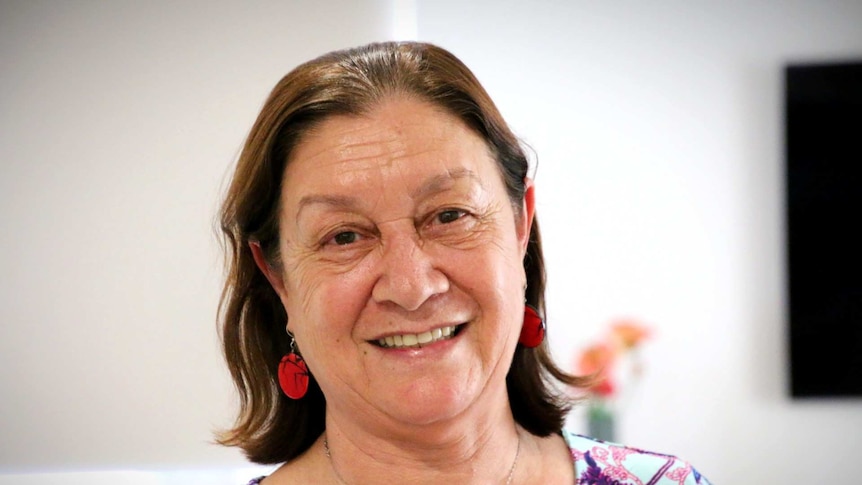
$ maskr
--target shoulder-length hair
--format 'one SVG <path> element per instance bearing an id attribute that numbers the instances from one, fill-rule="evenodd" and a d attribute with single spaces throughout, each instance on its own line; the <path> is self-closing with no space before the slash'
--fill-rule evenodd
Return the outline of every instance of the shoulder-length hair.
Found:
<path id="1" fill-rule="evenodd" d="M 244 145 L 219 215 L 228 272 L 221 299 L 219 316 L 224 355 L 240 396 L 240 410 L 234 426 L 218 435 L 219 444 L 241 447 L 252 462 L 267 464 L 289 461 L 307 450 L 325 429 L 326 400 L 312 375 L 307 395 L 302 400 L 290 400 L 279 391 L 277 369 L 280 358 L 291 350 L 286 330 L 287 317 L 279 298 L 253 260 L 249 242 L 258 241 L 271 267 L 281 269 L 278 247 L 280 192 L 284 170 L 303 134 L 329 116 L 364 114 L 389 96 L 406 95 L 431 103 L 458 117 L 485 141 L 502 174 L 508 195 L 516 208 L 522 207 L 529 161 L 518 141 L 473 73 L 451 53 L 434 45 L 413 42 L 373 44 L 327 54 L 295 68 L 276 85 L 266 101 Z M 533 350 L 518 344 L 507 378 L 508 396 L 514 418 L 523 428 L 538 436 L 560 433 L 570 402 L 557 383 L 580 386 L 585 382 L 564 372 L 552 362 L 546 341 Z M 524 264 L 527 277 L 526 302 L 544 313 L 545 274 L 538 220 L 534 219 Z"/>

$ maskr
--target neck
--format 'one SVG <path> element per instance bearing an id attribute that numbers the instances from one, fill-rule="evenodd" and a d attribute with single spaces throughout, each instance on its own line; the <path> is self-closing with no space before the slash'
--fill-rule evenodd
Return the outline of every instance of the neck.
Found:
<path id="1" fill-rule="evenodd" d="M 324 439 L 330 454 L 326 461 L 332 469 L 334 481 L 347 484 L 370 483 L 507 483 L 516 467 L 521 445 L 520 431 L 515 423 L 506 401 L 504 407 L 482 416 L 469 416 L 446 423 L 436 423 L 424 426 L 367 427 L 352 419 L 340 419 L 336 410 L 327 410 L 327 431 L 316 446 L 319 453 L 324 454 Z"/>

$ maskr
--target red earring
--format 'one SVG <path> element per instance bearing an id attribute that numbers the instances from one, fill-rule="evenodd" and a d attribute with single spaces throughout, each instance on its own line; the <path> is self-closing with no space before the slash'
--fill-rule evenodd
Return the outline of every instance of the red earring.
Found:
<path id="1" fill-rule="evenodd" d="M 520 335 L 519 342 L 524 346 L 530 348 L 534 348 L 540 345 L 544 339 L 546 327 L 545 323 L 535 308 L 526 303 L 524 310 L 524 320 Z"/>
<path id="2" fill-rule="evenodd" d="M 296 351 L 295 338 L 288 332 L 291 338 L 291 352 L 283 357 L 279 365 L 278 372 L 278 378 L 280 386 L 285 395 L 292 399 L 298 400 L 304 397 L 307 392 L 309 383 L 309 375 L 306 363 L 303 359 Z"/>

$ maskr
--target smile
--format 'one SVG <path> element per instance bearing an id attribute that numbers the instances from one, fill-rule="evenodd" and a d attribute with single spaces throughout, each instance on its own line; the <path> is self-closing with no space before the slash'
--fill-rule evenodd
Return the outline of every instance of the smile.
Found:
<path id="1" fill-rule="evenodd" d="M 388 336 L 376 341 L 380 346 L 386 348 L 418 348 L 432 344 L 439 341 L 452 338 L 456 333 L 459 326 L 447 326 L 440 328 L 434 329 L 430 331 L 418 334 L 408 334 Z"/>

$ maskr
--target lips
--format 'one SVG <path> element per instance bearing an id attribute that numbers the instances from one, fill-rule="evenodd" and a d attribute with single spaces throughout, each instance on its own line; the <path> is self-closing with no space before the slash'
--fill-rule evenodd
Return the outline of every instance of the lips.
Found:
<path id="1" fill-rule="evenodd" d="M 380 346 L 386 348 L 419 348 L 430 345 L 436 342 L 452 338 L 457 332 L 460 326 L 447 326 L 416 334 L 404 334 L 388 336 L 384 338 L 380 338 L 375 342 Z"/>

